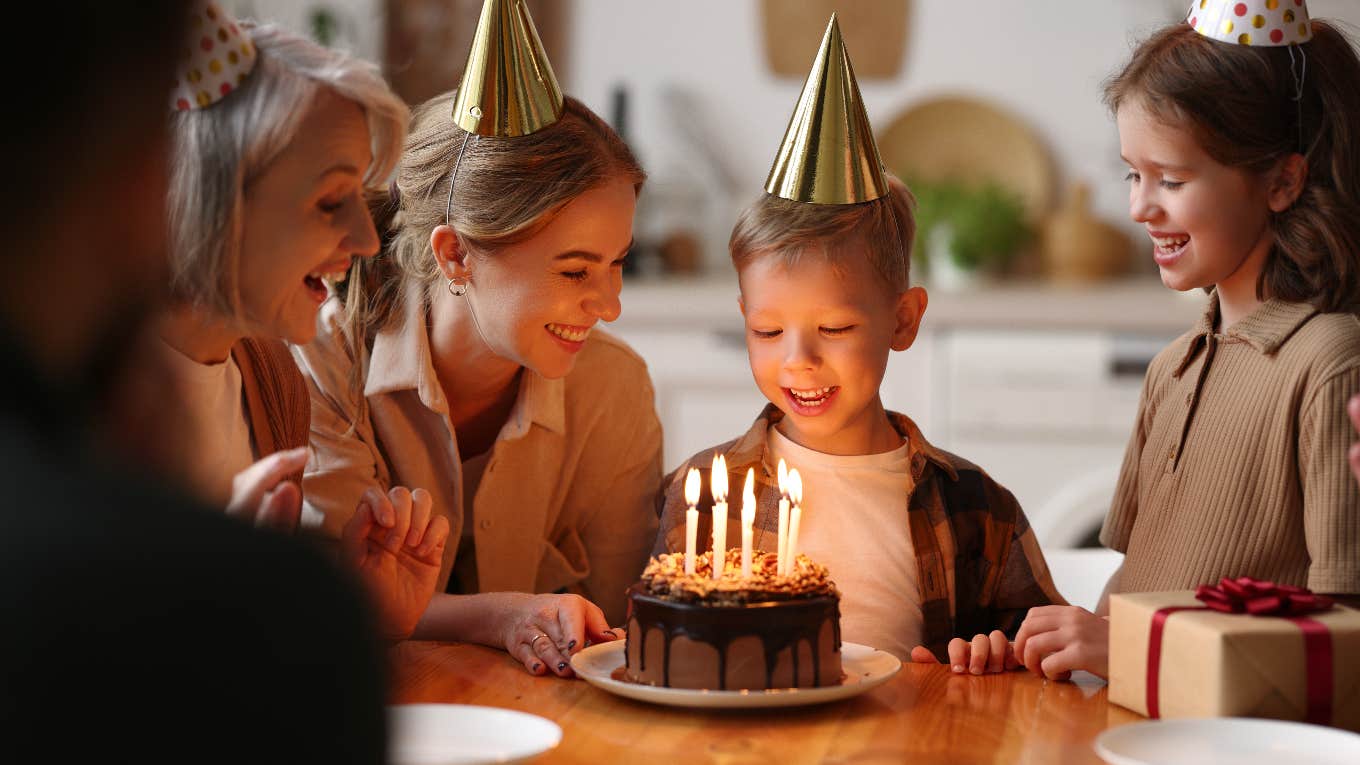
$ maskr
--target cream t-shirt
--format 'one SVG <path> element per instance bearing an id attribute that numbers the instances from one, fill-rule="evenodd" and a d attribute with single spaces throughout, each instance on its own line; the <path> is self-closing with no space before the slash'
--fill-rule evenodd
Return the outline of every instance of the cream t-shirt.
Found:
<path id="1" fill-rule="evenodd" d="M 186 356 L 167 344 L 163 344 L 168 361 L 185 406 L 184 410 L 188 419 L 184 426 L 190 446 L 185 457 L 189 472 L 187 484 L 204 499 L 217 506 L 224 507 L 229 503 L 233 477 L 254 462 L 254 448 L 245 410 L 242 377 L 233 358 L 217 364 L 202 364 Z"/>
<path id="2" fill-rule="evenodd" d="M 909 442 L 887 453 L 849 456 L 829 455 L 799 446 L 772 427 L 767 441 L 772 464 L 782 458 L 800 473 L 804 488 L 798 551 L 826 567 L 841 594 L 842 641 L 872 646 L 907 660 L 911 649 L 921 642 L 923 620 L 917 566 L 908 524 L 907 507 L 912 484 Z"/>

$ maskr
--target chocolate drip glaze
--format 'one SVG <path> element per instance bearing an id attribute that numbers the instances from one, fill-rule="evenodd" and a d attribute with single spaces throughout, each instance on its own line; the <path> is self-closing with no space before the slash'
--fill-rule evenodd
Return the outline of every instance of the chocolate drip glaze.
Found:
<path id="1" fill-rule="evenodd" d="M 790 649 L 794 688 L 799 685 L 799 645 L 805 641 L 809 644 L 813 665 L 812 686 L 821 686 L 821 657 L 819 649 L 821 631 L 828 621 L 833 625 L 834 651 L 840 653 L 839 597 L 822 595 L 725 606 L 718 606 L 676 602 L 652 596 L 639 584 L 629 589 L 630 620 L 638 623 L 637 634 L 630 630 L 627 641 L 638 641 L 639 672 L 646 670 L 646 637 L 651 630 L 660 630 L 663 636 L 663 685 L 670 687 L 671 640 L 682 635 L 693 641 L 712 645 L 718 653 L 718 682 L 720 690 L 726 690 L 728 649 L 731 643 L 739 638 L 753 636 L 760 640 L 764 651 L 766 688 L 773 687 L 777 658 L 782 651 Z"/>

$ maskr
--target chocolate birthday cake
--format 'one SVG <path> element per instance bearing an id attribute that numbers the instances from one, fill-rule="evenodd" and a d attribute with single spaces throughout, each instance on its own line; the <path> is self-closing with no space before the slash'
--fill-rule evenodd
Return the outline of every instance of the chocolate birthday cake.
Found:
<path id="1" fill-rule="evenodd" d="M 684 553 L 667 553 L 650 561 L 639 582 L 630 588 L 624 678 L 633 682 L 665 687 L 723 690 L 819 687 L 839 684 L 842 680 L 839 596 L 824 567 L 799 554 L 791 575 L 779 576 L 775 553 L 753 552 L 751 578 L 741 578 L 740 549 L 729 550 L 722 579 L 713 581 L 711 552 L 697 556 L 695 574 L 684 574 Z"/>

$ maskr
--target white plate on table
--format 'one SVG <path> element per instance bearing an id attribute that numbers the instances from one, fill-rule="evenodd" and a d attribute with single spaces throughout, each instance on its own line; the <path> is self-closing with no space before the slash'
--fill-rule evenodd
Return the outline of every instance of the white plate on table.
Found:
<path id="1" fill-rule="evenodd" d="M 1207 718 L 1145 721 L 1105 730 L 1095 739 L 1094 747 L 1098 755 L 1112 765 L 1283 765 L 1354 765 L 1360 762 L 1360 734 L 1322 726 L 1302 723 L 1248 718 Z"/>
<path id="2" fill-rule="evenodd" d="M 845 676 L 840 685 L 815 688 L 739 691 L 703 690 L 659 687 L 613 679 L 612 673 L 624 665 L 625 640 L 592 645 L 571 658 L 572 667 L 576 674 L 595 686 L 623 697 L 670 706 L 709 708 L 753 708 L 797 706 L 823 703 L 856 696 L 884 683 L 900 670 L 901 662 L 891 654 L 862 645 L 851 643 L 842 643 L 842 666 Z"/>
<path id="3" fill-rule="evenodd" d="M 519 762 L 558 746 L 562 735 L 561 727 L 546 719 L 518 711 L 490 707 L 449 704 L 410 704 L 388 706 L 389 734 L 389 761 L 394 765 L 464 765 Z"/>

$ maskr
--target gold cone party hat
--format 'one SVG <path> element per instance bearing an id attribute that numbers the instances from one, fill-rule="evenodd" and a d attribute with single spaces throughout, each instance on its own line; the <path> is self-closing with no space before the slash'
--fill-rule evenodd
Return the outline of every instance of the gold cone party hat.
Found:
<path id="1" fill-rule="evenodd" d="M 210 107 L 242 84 L 255 66 L 257 55 L 250 38 L 242 32 L 236 21 L 211 0 L 198 0 L 191 8 L 188 39 L 175 73 L 170 101 L 171 109 L 181 111 Z"/>
<path id="2" fill-rule="evenodd" d="M 818 204 L 850 204 L 871 201 L 887 195 L 889 188 L 835 13 L 833 14 L 766 183 L 765 190 L 772 195 L 794 201 Z"/>
<path id="3" fill-rule="evenodd" d="M 563 96 L 530 15 L 522 0 L 485 0 L 453 108 L 454 122 L 466 132 L 484 136 L 516 137 L 530 134 L 556 122 L 563 113 Z"/>
<path id="4" fill-rule="evenodd" d="M 1312 39 L 1312 32 L 1305 0 L 1193 0 L 1186 20 L 1195 31 L 1202 35 L 1222 42 L 1252 46 L 1273 47 L 1304 43 Z"/>

